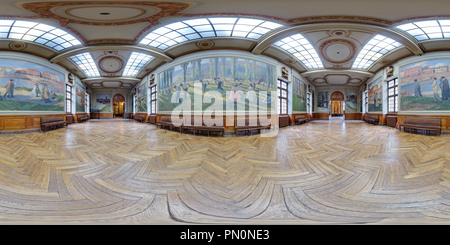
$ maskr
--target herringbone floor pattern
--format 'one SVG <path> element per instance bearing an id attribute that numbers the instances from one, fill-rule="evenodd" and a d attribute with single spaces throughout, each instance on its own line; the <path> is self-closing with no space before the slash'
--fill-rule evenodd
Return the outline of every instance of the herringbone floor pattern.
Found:
<path id="1" fill-rule="evenodd" d="M 403 223 L 450 224 L 450 139 L 448 135 L 426 136 L 402 132 L 390 127 L 376 126 L 357 121 L 313 121 L 306 124 L 281 129 L 277 137 L 267 138 L 258 135 L 245 137 L 205 137 L 168 131 L 130 120 L 92 120 L 81 124 L 72 124 L 67 129 L 12 135 L 0 135 L 0 224 L 55 224 L 181 224 L 187 223 L 214 224 L 324 224 L 328 223 L 349 224 L 362 223 L 395 224 Z"/>

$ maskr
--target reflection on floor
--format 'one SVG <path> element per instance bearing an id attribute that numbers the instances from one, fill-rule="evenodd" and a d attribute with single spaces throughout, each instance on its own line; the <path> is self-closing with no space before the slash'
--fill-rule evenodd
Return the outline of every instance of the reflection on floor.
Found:
<path id="1" fill-rule="evenodd" d="M 280 129 L 276 137 L 247 136 L 204 137 L 162 130 L 152 125 L 131 120 L 93 120 L 83 123 L 70 125 L 67 129 L 12 135 L 0 135 L 0 224 L 58 224 L 186 224 L 185 222 L 205 224 L 271 224 L 380 223 L 384 224 L 413 223 L 433 224 L 450 222 L 449 136 L 425 136 L 400 132 L 393 128 L 337 118 L 332 120 L 320 120 Z"/>

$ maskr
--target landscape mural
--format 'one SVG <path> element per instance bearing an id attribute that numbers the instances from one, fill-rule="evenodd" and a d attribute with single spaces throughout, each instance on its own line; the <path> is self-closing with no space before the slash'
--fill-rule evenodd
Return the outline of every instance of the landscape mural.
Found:
<path id="1" fill-rule="evenodd" d="M 64 95 L 65 91 L 65 80 L 63 74 L 47 67 L 30 62 L 10 59 L 0 59 L 0 111 L 64 111 L 65 105 Z"/>
<path id="2" fill-rule="evenodd" d="M 328 113 L 329 112 L 328 107 L 329 102 L 328 99 L 328 93 L 327 91 L 317 92 L 317 111 L 320 112 L 324 113 L 324 112 Z"/>
<path id="3" fill-rule="evenodd" d="M 302 82 L 294 76 L 293 81 L 293 111 L 302 112 L 306 111 L 306 84 Z"/>
<path id="4" fill-rule="evenodd" d="M 357 94 L 354 92 L 346 92 L 346 113 L 356 113 L 358 111 L 357 106 Z"/>
<path id="5" fill-rule="evenodd" d="M 76 91 L 76 112 L 85 112 L 85 103 L 86 99 L 85 96 L 85 92 L 84 88 L 83 88 L 78 84 L 75 85 Z"/>
<path id="6" fill-rule="evenodd" d="M 99 110 L 99 112 L 111 112 L 111 95 L 109 94 L 97 94 L 96 97 L 96 108 L 94 108 Z"/>
<path id="7" fill-rule="evenodd" d="M 222 94 L 224 106 L 227 100 L 235 102 L 236 109 L 242 106 L 248 111 L 250 104 L 259 105 L 258 100 L 260 91 L 267 91 L 268 96 L 264 99 L 267 103 L 267 109 L 269 112 L 271 107 L 270 90 L 276 90 L 275 81 L 276 77 L 275 67 L 266 63 L 249 59 L 229 57 L 219 57 L 215 58 L 207 58 L 195 60 L 178 65 L 159 74 L 158 105 L 159 111 L 171 111 L 180 104 L 189 93 L 193 106 L 194 94 L 194 83 L 201 83 L 201 93 L 203 95 L 209 91 L 217 91 Z M 204 103 L 202 110 L 206 109 L 213 103 Z M 171 98 L 174 93 L 176 103 L 171 103 Z M 231 92 L 227 98 L 226 91 Z M 238 94 L 239 90 L 244 94 Z"/>
<path id="8" fill-rule="evenodd" d="M 399 82 L 400 90 L 400 109 L 404 111 L 444 110 L 450 110 L 450 91 L 448 79 L 450 78 L 450 59 L 434 59 L 436 60 L 431 60 L 414 63 L 400 68 L 400 78 Z"/>
<path id="9" fill-rule="evenodd" d="M 147 83 L 145 83 L 140 87 L 138 88 L 137 95 L 137 112 L 147 112 L 147 95 L 148 91 L 147 87 Z"/>
<path id="10" fill-rule="evenodd" d="M 382 86 L 381 77 L 371 83 L 368 87 L 368 112 L 382 112 Z"/>

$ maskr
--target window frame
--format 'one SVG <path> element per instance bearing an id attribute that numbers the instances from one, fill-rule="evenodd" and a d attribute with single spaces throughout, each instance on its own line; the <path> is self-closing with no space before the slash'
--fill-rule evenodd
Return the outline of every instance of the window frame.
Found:
<path id="1" fill-rule="evenodd" d="M 73 96 L 72 91 L 73 87 L 69 84 L 66 84 L 66 109 L 65 107 L 66 113 L 68 113 L 72 114 L 72 94 Z"/>
<path id="2" fill-rule="evenodd" d="M 279 115 L 284 115 L 288 114 L 288 105 L 289 107 L 288 98 L 288 87 L 289 83 L 283 80 L 278 79 L 277 82 L 277 87 L 278 103 L 279 103 L 277 111 Z M 284 101 L 286 106 L 285 109 L 284 111 L 283 109 L 283 103 Z M 285 97 L 284 95 L 283 91 L 284 93 L 285 91 Z M 285 87 L 283 86 L 285 83 Z"/>
<path id="3" fill-rule="evenodd" d="M 388 113 L 397 113 L 398 111 L 398 78 L 395 78 L 388 81 L 387 82 L 387 107 Z M 392 111 L 391 109 L 391 103 L 390 101 L 392 97 L 394 102 L 393 109 Z M 393 90 L 392 94 L 389 93 Z"/>
<path id="4" fill-rule="evenodd" d="M 157 112 L 157 88 L 156 84 L 154 84 L 149 88 L 150 90 L 150 114 L 156 114 Z M 153 111 L 153 107 L 154 105 L 154 109 Z M 154 99 L 153 97 L 154 94 Z"/>

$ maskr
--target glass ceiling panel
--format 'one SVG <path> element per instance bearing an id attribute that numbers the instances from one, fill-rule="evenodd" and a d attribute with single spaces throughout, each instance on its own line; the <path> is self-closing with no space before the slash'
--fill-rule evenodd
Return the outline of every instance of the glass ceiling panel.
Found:
<path id="1" fill-rule="evenodd" d="M 125 68 L 123 74 L 123 76 L 136 76 L 145 65 L 153 58 L 152 56 L 136 52 L 133 52 L 130 56 L 128 60 Z"/>
<path id="2" fill-rule="evenodd" d="M 83 72 L 86 76 L 91 77 L 100 76 L 96 65 L 89 52 L 84 53 L 73 56 L 69 57 Z"/>
<path id="3" fill-rule="evenodd" d="M 316 51 L 306 38 L 305 38 L 300 34 L 295 34 L 295 35 L 288 37 L 274 43 L 273 45 L 285 50 L 293 55 L 299 59 L 308 69 L 323 68 L 323 65 L 319 57 L 316 52 Z"/>
<path id="4" fill-rule="evenodd" d="M 431 39 L 448 38 L 450 35 L 450 20 L 428 20 L 424 21 L 418 21 L 410 23 L 399 25 L 395 27 L 408 33 L 413 36 L 419 41 Z"/>
<path id="5" fill-rule="evenodd" d="M 209 37 L 242 37 L 256 40 L 268 32 L 277 28 L 282 27 L 282 25 L 272 22 L 263 20 L 244 18 L 222 17 L 213 18 L 201 18 L 173 23 L 159 28 L 151 32 L 140 41 L 140 44 L 150 46 L 164 50 L 174 45 L 187 41 Z M 161 42 L 160 37 L 166 37 L 172 39 L 172 43 Z M 184 37 L 182 38 L 176 38 L 174 37 Z"/>
<path id="6" fill-rule="evenodd" d="M 0 38 L 6 38 L 24 40 L 35 42 L 46 46 L 58 51 L 77 45 L 81 45 L 81 42 L 72 35 L 58 28 L 51 26 L 34 22 L 29 21 L 11 20 L 0 20 Z"/>
<path id="7" fill-rule="evenodd" d="M 387 53 L 396 48 L 402 46 L 399 42 L 381 35 L 377 35 L 371 39 L 364 47 L 360 52 L 354 62 L 352 68 L 361 69 L 367 69 L 377 60 L 382 56 Z"/>

